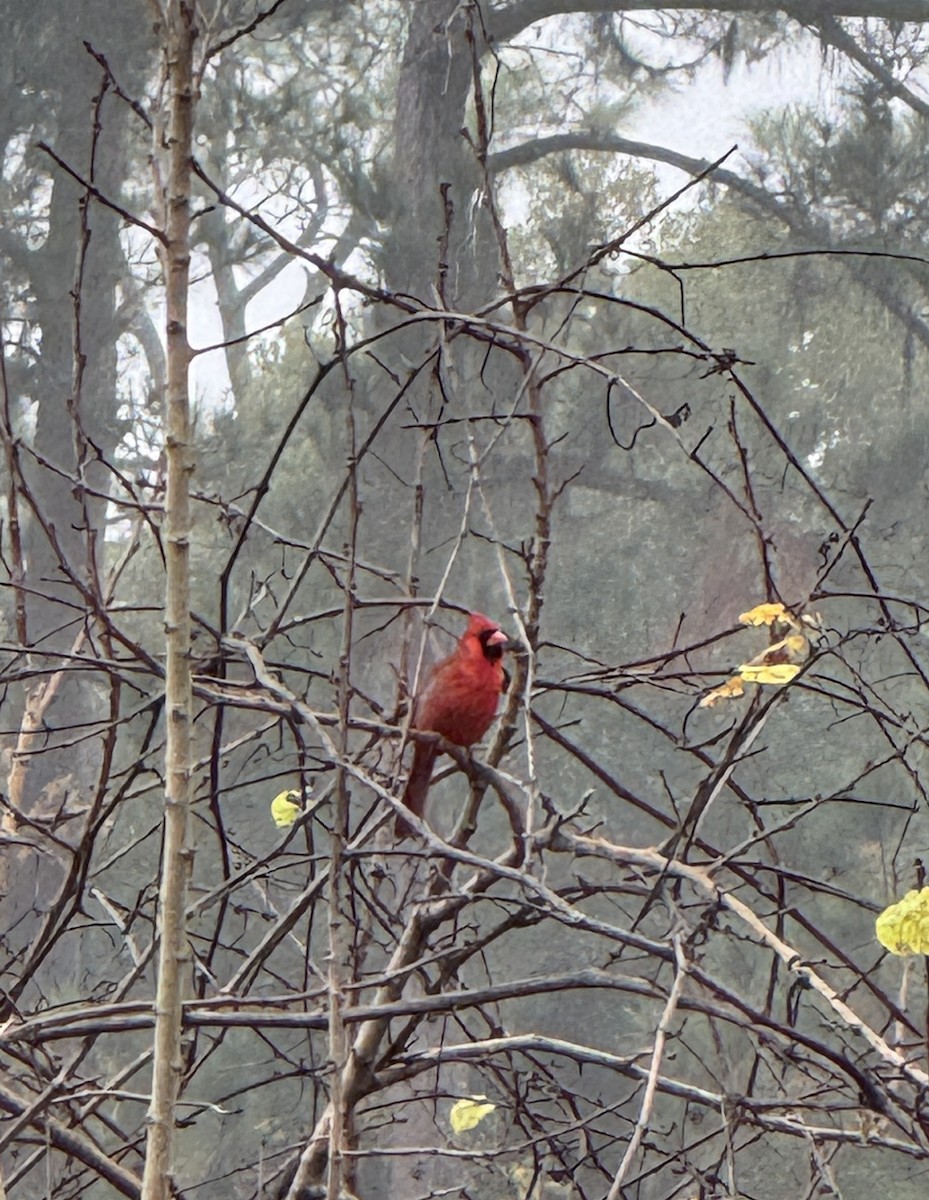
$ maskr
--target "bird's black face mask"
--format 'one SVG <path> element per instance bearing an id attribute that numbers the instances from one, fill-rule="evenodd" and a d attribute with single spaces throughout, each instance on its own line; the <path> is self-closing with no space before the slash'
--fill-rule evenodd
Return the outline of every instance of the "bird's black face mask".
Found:
<path id="1" fill-rule="evenodd" d="M 490 639 L 498 635 L 502 631 L 496 630 L 484 630 L 478 636 L 485 657 L 491 661 L 496 661 L 502 658 L 504 651 L 509 648 L 510 641 L 508 637 L 506 642 L 491 642 Z"/>

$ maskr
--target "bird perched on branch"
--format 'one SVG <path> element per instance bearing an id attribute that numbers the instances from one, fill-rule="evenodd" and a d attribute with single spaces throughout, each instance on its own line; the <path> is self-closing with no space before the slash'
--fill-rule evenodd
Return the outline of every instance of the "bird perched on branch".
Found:
<path id="1" fill-rule="evenodd" d="M 479 613 L 471 613 L 467 626 L 454 651 L 431 670 L 424 686 L 414 703 L 411 727 L 419 732 L 433 732 L 462 747 L 469 747 L 483 738 L 496 716 L 500 696 L 506 685 L 506 673 L 501 660 L 510 640 L 496 622 Z M 404 805 L 418 817 L 422 817 L 438 747 L 434 742 L 416 741 L 412 766 L 403 799 Z M 398 816 L 396 824 L 397 837 L 410 833 L 409 826 Z"/>

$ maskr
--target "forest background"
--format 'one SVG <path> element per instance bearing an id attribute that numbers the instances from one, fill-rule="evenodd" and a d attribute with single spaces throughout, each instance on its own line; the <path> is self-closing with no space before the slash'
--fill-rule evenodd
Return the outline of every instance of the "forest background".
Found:
<path id="1" fill-rule="evenodd" d="M 429 0 L 81 0 L 12 2 L 0 51 L 0 359 L 3 837 L 0 931 L 0 1194 L 12 1197 L 432 1197 L 543 1200 L 924 1196 L 929 1165 L 929 998 L 923 961 L 888 954 L 874 936 L 879 910 L 923 882 L 927 842 L 929 371 L 929 1 L 825 0 L 815 4 Z M 485 748 L 444 758 L 423 826 L 399 842 L 392 831 L 409 750 L 409 697 L 429 663 L 451 647 L 468 608 L 487 612 L 520 642 L 500 720 Z M 287 792 L 297 820 L 276 825 L 270 804 Z M 733 139 L 731 96 L 750 105 Z"/>

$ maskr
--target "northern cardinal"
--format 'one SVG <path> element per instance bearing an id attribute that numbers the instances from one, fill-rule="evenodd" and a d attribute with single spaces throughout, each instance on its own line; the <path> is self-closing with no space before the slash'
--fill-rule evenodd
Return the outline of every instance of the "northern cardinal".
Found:
<path id="1" fill-rule="evenodd" d="M 494 720 L 506 677 L 502 661 L 503 653 L 509 639 L 495 622 L 480 613 L 471 613 L 466 629 L 452 654 L 434 666 L 414 704 L 411 727 L 417 731 L 437 733 L 456 745 L 467 747 L 480 741 Z M 422 817 L 438 747 L 425 741 L 416 741 L 412 766 L 403 799 L 405 806 L 418 817 Z M 396 835 L 401 838 L 410 832 L 409 826 L 399 817 L 396 823 Z"/>

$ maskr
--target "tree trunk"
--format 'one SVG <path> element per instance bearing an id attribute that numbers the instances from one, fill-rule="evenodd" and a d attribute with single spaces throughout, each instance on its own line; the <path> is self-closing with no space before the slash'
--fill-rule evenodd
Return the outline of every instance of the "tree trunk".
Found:
<path id="1" fill-rule="evenodd" d="M 143 1180 L 143 1200 L 167 1200 L 173 1193 L 172 1181 L 176 1102 L 181 1072 L 182 1000 L 189 983 L 190 952 L 185 927 L 186 889 L 192 853 L 187 844 L 187 822 L 190 793 L 192 702 L 190 655 L 190 477 L 193 469 L 188 388 L 191 353 L 187 336 L 192 128 L 194 113 L 193 45 L 196 37 L 195 0 L 169 0 L 165 33 L 164 69 L 167 127 L 164 147 L 155 145 L 155 161 L 164 163 L 164 243 L 162 256 L 166 288 L 167 384 L 165 450 L 167 473 L 165 514 L 166 532 L 166 733 L 164 843 L 159 908 L 159 955 L 152 1088 L 146 1158 Z"/>
<path id="2" fill-rule="evenodd" d="M 458 308 L 472 308 L 496 288 L 496 260 L 489 223 L 482 206 L 472 204 L 481 181 L 476 158 L 463 130 L 472 71 L 470 51 L 466 38 L 468 14 L 456 0 L 420 0 L 414 5 L 398 81 L 394 144 L 394 233 L 386 249 L 385 268 L 389 285 L 431 301 L 439 273 L 440 247 L 452 208 L 448 255 L 447 303 Z M 442 198 L 441 185 L 448 184 L 449 211 Z M 484 47 L 480 26 L 472 30 L 480 48 Z"/>

